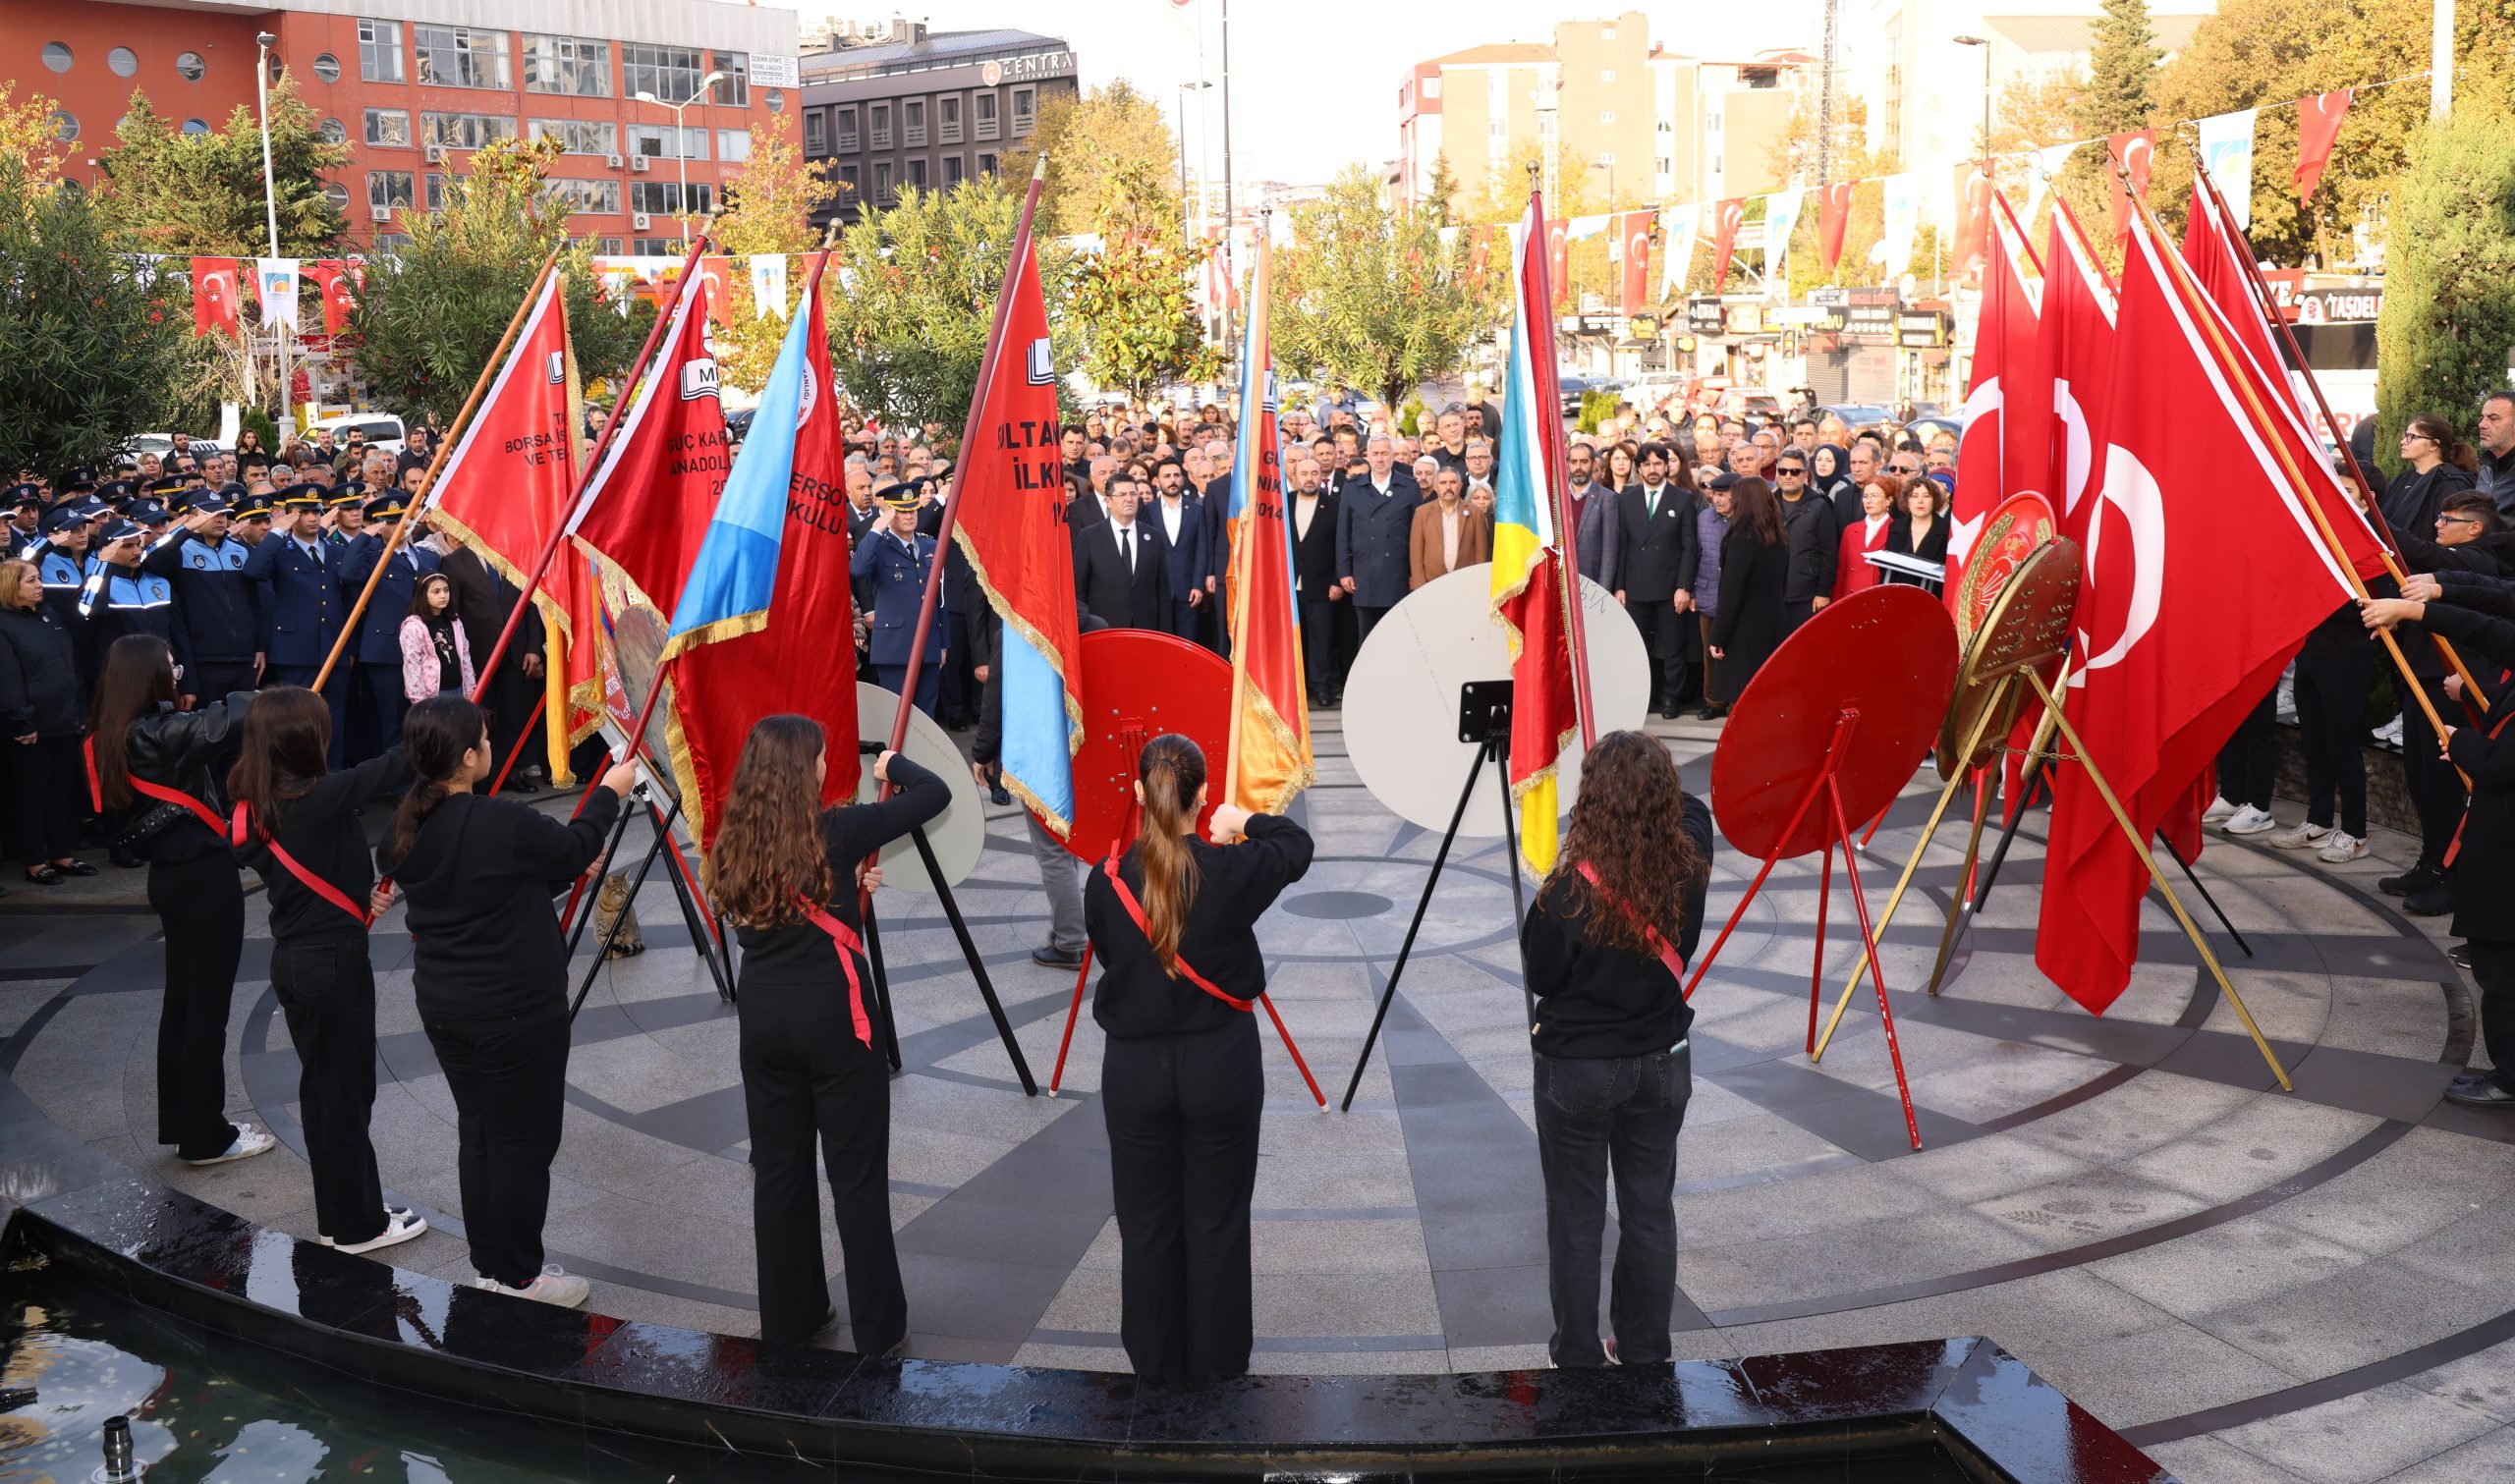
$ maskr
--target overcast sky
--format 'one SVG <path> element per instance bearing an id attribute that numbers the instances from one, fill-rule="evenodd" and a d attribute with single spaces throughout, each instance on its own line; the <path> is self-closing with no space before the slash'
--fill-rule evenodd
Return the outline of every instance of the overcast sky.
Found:
<path id="1" fill-rule="evenodd" d="M 1631 0 L 1585 5 L 1549 0 L 1349 0 L 1323 5 L 1239 0 L 1231 14 L 1233 169 L 1238 182 L 1270 179 L 1297 185 L 1321 183 L 1351 160 L 1375 166 L 1397 154 L 1396 91 L 1407 69 L 1416 62 L 1480 43 L 1549 40 L 1555 22 L 1640 11 L 1649 18 L 1651 38 L 1681 53 L 1734 56 L 1786 45 L 1817 49 L 1822 19 L 1818 0 Z M 1199 78 L 1201 20 L 1204 76 L 1218 85 L 1202 97 L 1218 100 L 1221 70 L 1219 0 L 930 0 L 901 9 L 942 30 L 1005 27 L 1063 36 L 1077 50 L 1087 87 L 1124 77 L 1176 110 L 1179 84 Z M 1193 108 L 1188 137 L 1191 167 L 1222 171 L 1219 103 L 1211 111 L 1212 141 L 1202 141 Z"/>

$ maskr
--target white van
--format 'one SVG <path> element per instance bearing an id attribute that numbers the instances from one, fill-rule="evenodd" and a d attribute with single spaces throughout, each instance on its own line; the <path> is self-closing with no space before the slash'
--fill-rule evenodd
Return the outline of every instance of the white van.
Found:
<path id="1" fill-rule="evenodd" d="M 394 414 L 379 412 L 354 412 L 322 418 L 312 423 L 309 436 L 328 430 L 332 434 L 335 448 L 346 447 L 351 429 L 362 431 L 368 448 L 399 455 L 405 447 L 405 428 L 401 419 Z"/>

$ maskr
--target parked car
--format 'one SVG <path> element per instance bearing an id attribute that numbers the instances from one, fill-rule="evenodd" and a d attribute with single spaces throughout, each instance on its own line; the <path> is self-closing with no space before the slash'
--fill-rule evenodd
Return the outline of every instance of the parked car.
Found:
<path id="1" fill-rule="evenodd" d="M 345 446 L 353 428 L 363 432 L 368 448 L 399 455 L 405 447 L 406 431 L 402 419 L 394 414 L 379 412 L 355 412 L 326 417 L 313 423 L 310 431 L 317 434 L 327 430 L 331 433 L 336 447 Z"/>
<path id="2" fill-rule="evenodd" d="M 1829 413 L 1839 417 L 1855 432 L 1865 427 L 1876 426 L 1891 420 L 1891 410 L 1882 406 L 1859 404 L 1824 404 L 1815 409 L 1816 415 L 1820 418 Z"/>
<path id="3" fill-rule="evenodd" d="M 1955 435 L 1961 443 L 1967 419 L 1957 414 L 1933 413 L 1918 417 L 1906 426 L 1906 431 L 1922 441 L 1926 448 L 1931 436 L 1938 431 L 1943 429 Z"/>

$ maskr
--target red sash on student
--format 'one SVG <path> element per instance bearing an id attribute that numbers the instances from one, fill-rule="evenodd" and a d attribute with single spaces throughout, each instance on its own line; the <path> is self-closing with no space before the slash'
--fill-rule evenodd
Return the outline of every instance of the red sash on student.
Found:
<path id="1" fill-rule="evenodd" d="M 856 964 L 856 956 L 864 950 L 862 940 L 857 932 L 823 908 L 815 907 L 799 893 L 795 900 L 807 920 L 829 937 L 837 951 L 848 985 L 853 1027 L 860 1041 L 869 1049 L 873 1046 L 872 1029 L 865 1007 L 862 984 Z"/>
<path id="2" fill-rule="evenodd" d="M 1685 978 L 1686 964 L 1683 959 L 1654 926 L 1645 923 L 1645 930 L 1649 941 L 1663 966 L 1682 984 Z M 1582 876 L 1602 899 L 1613 900 L 1608 890 L 1602 885 L 1593 864 L 1585 860 L 1580 863 L 1578 868 Z"/>
<path id="3" fill-rule="evenodd" d="M 302 885 L 321 899 L 351 915 L 363 928 L 372 926 L 372 916 L 332 883 L 306 867 L 284 849 L 274 834 L 261 841 L 277 861 Z M 249 804 L 239 801 L 228 829 L 228 837 L 232 846 L 242 850 L 249 844 Z"/>
<path id="4" fill-rule="evenodd" d="M 199 799 L 181 792 L 156 785 L 127 770 L 127 782 L 136 793 L 164 803 L 179 804 L 187 808 L 215 834 L 224 835 L 228 824 Z M 100 814 L 105 806 L 101 795 L 101 783 L 95 760 L 92 735 L 83 743 L 92 806 Z"/>
<path id="5" fill-rule="evenodd" d="M 1118 855 L 1113 853 L 1104 863 L 1103 869 L 1119 901 L 1135 923 L 1147 939 L 1151 939 L 1151 929 L 1140 902 L 1118 872 Z M 1197 987 L 1240 1012 L 1247 1013 L 1254 1011 L 1255 1001 L 1234 997 L 1195 970 L 1184 959 L 1174 955 L 1173 962 L 1178 972 Z"/>
<path id="6" fill-rule="evenodd" d="M 2458 819 L 2453 837 L 2442 856 L 2441 866 L 2448 869 L 2454 864 L 2462 843 L 2464 829 L 2469 817 L 2467 808 L 2462 818 Z M 2515 710 L 2510 710 L 2500 717 L 2487 735 L 2493 742 L 2505 732 L 2510 721 L 2515 721 Z M 2500 701 L 2500 705 L 2503 709 L 2506 702 Z M 2510 692 L 2510 696 L 2515 696 L 2515 692 Z"/>

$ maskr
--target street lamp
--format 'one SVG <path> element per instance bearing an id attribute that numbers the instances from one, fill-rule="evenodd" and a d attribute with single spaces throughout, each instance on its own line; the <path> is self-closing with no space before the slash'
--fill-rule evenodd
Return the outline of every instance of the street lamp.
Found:
<path id="1" fill-rule="evenodd" d="M 1187 196 L 1188 181 L 1185 149 L 1187 97 L 1190 92 L 1211 89 L 1213 83 L 1202 81 L 1178 82 L 1179 106 L 1178 144 L 1180 189 L 1183 204 L 1183 230 L 1193 241 L 1195 218 L 1187 214 Z"/>
<path id="2" fill-rule="evenodd" d="M 1984 67 L 1983 135 L 1984 171 L 1986 181 L 1991 176 L 1993 153 L 1991 138 L 1993 94 L 1992 87 L 1992 48 L 1987 38 L 1967 34 L 1959 34 L 1952 38 L 1956 44 L 1982 48 Z"/>
<path id="3" fill-rule="evenodd" d="M 685 249 L 690 242 L 690 203 L 688 194 L 686 131 L 683 124 L 684 110 L 699 102 L 726 74 L 719 71 L 709 73 L 699 81 L 693 94 L 679 103 L 672 103 L 658 98 L 649 91 L 642 90 L 634 94 L 635 100 L 670 109 L 675 115 L 675 147 L 679 170 L 679 203 Z"/>
<path id="4" fill-rule="evenodd" d="M 279 40 L 273 32 L 257 32 L 256 91 L 265 198 L 268 252 L 274 260 L 281 254 L 277 227 L 271 139 L 268 123 L 267 86 L 272 53 Z M 283 420 L 291 420 L 291 401 L 293 374 L 289 361 L 285 327 L 272 323 L 279 380 L 278 399 Z"/>

